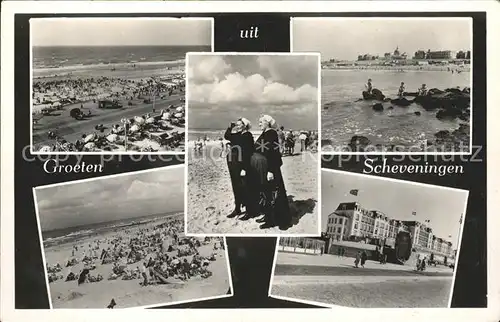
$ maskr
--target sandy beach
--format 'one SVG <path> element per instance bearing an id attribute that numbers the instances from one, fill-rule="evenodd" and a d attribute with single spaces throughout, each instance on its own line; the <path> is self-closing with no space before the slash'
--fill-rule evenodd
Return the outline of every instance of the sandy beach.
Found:
<path id="1" fill-rule="evenodd" d="M 167 218 L 161 218 L 151 222 L 124 229 L 119 228 L 96 236 L 90 236 L 86 238 L 45 248 L 46 265 L 53 268 L 58 262 L 62 267 L 62 271 L 48 275 L 64 277 L 71 272 L 77 275 L 82 269 L 91 267 L 85 282 L 79 285 L 77 280 L 66 281 L 62 278 L 49 283 L 49 291 L 53 308 L 105 308 L 113 298 L 116 303 L 115 308 L 140 307 L 183 301 L 195 301 L 202 298 L 226 295 L 230 287 L 230 275 L 223 238 L 185 238 L 182 232 L 183 213 Z M 141 285 L 144 280 L 139 271 L 141 266 L 152 258 L 155 262 L 154 271 L 163 273 L 164 279 L 149 276 L 149 283 L 145 286 Z M 99 256 L 104 249 L 113 249 L 115 258 L 103 264 Z M 176 261 L 182 264 L 185 260 L 191 264 L 188 279 L 184 277 L 185 269 L 176 268 Z M 122 247 L 125 254 L 137 252 L 142 255 L 133 260 L 128 256 L 128 262 L 123 263 Z M 65 263 L 72 258 L 79 260 L 77 264 L 65 268 Z M 82 249 L 85 256 L 93 258 L 85 263 L 78 258 L 82 257 Z M 91 281 L 90 275 L 94 278 L 100 275 L 104 278 L 99 281 Z M 115 266 L 118 261 L 123 272 L 117 273 Z M 94 253 L 90 246 L 98 246 Z M 74 248 L 78 249 L 73 257 Z M 116 246 L 118 242 L 119 256 Z"/>
<path id="2" fill-rule="evenodd" d="M 134 64 L 101 64 L 37 69 L 33 70 L 33 151 L 43 150 L 70 151 L 147 151 L 151 152 L 164 150 L 183 151 L 183 137 L 176 139 L 178 135 L 184 136 L 184 69 L 180 61 L 174 62 L 146 62 Z M 113 127 L 124 126 L 120 121 L 125 118 L 131 122 L 126 144 L 123 127 L 120 131 L 112 131 Z M 99 108 L 98 100 L 114 102 L 122 106 L 117 108 Z M 82 111 L 82 118 L 76 119 L 72 113 L 73 108 Z M 155 94 L 151 94 L 150 88 L 154 88 Z"/>
<path id="3" fill-rule="evenodd" d="M 187 148 L 189 157 L 188 164 L 188 203 L 187 232 L 198 234 L 205 233 L 256 234 L 317 234 L 319 222 L 318 213 L 318 154 L 309 152 L 300 153 L 300 146 L 296 144 L 295 155 L 283 157 L 283 165 L 281 169 L 283 175 L 293 219 L 293 226 L 283 232 L 277 227 L 261 229 L 259 224 L 253 219 L 246 221 L 226 217 L 234 208 L 234 200 L 230 178 L 225 157 L 221 155 L 220 143 L 212 140 L 204 147 L 203 152 L 204 157 L 194 155 L 194 142 L 190 141 Z M 205 210 L 209 207 L 213 207 L 213 211 Z"/>

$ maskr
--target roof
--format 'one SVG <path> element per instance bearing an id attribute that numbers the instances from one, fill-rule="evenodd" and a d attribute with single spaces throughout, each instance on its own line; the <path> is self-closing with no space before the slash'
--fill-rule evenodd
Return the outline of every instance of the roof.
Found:
<path id="1" fill-rule="evenodd" d="M 348 218 L 349 216 L 345 214 L 334 212 L 333 212 L 329 214 L 329 218 L 332 214 L 333 215 L 340 217 L 344 217 Z"/>
<path id="2" fill-rule="evenodd" d="M 360 205 L 356 202 L 346 202 L 344 203 L 340 203 L 337 208 L 336 210 L 354 210 L 356 206 Z"/>

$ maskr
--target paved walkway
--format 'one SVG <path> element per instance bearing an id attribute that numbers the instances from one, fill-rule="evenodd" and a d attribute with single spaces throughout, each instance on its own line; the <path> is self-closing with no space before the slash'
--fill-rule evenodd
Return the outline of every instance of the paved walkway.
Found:
<path id="1" fill-rule="evenodd" d="M 338 256 L 328 254 L 320 255 L 298 254 L 296 253 L 278 252 L 276 263 L 277 267 L 275 273 L 280 275 L 278 267 L 283 267 L 299 266 L 303 267 L 308 266 L 318 266 L 324 268 L 332 273 L 337 272 L 342 272 L 341 268 L 345 269 L 349 268 L 349 271 L 356 271 L 355 275 L 363 275 L 360 271 L 366 270 L 375 273 L 385 274 L 383 271 L 391 271 L 390 275 L 392 275 L 396 272 L 406 272 L 415 274 L 432 275 L 453 275 L 453 269 L 444 266 L 432 267 L 427 266 L 426 271 L 422 272 L 416 272 L 415 267 L 408 265 L 401 265 L 389 263 L 381 264 L 378 262 L 368 260 L 365 264 L 365 268 L 351 269 L 354 268 L 354 258 L 346 257 L 342 258 Z M 318 271 L 318 268 L 310 267 L 311 271 Z"/>

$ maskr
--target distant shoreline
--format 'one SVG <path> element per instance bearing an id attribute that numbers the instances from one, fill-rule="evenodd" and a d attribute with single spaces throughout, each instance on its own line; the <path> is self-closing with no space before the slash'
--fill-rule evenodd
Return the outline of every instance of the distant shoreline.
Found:
<path id="1" fill-rule="evenodd" d="M 322 66 L 322 70 L 371 70 L 394 71 L 425 71 L 448 72 L 455 71 L 466 72 L 470 72 L 470 65 L 464 66 L 449 65 L 439 66 L 434 65 L 420 66 L 408 65 L 410 66 L 393 66 L 371 65 L 359 66 L 351 65 L 349 66 Z"/>

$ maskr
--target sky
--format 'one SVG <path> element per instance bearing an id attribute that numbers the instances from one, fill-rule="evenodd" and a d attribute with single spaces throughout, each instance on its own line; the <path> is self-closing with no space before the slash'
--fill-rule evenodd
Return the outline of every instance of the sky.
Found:
<path id="1" fill-rule="evenodd" d="M 459 222 L 461 215 L 465 210 L 467 191 L 444 189 L 438 186 L 418 185 L 410 182 L 400 181 L 396 182 L 385 179 L 379 179 L 372 176 L 363 176 L 325 171 L 323 169 L 322 174 L 322 231 L 325 231 L 329 214 L 335 211 L 340 202 L 359 202 L 362 207 L 369 210 L 378 210 L 384 213 L 389 217 L 393 219 L 424 222 L 430 220 L 429 226 L 433 229 L 433 234 L 453 243 L 453 249 L 457 247 L 460 226 Z M 359 189 L 358 196 L 350 195 L 350 189 Z M 411 214 L 416 211 L 416 215 Z"/>
<path id="2" fill-rule="evenodd" d="M 252 130 L 257 130 L 259 114 L 265 113 L 274 117 L 278 123 L 288 129 L 314 130 L 318 128 L 318 92 L 319 60 L 317 55 L 199 55 L 193 54 L 188 57 L 188 82 L 187 97 L 189 106 L 188 111 L 189 128 L 218 129 L 224 129 L 233 121 L 244 116 L 254 124 Z"/>
<path id="3" fill-rule="evenodd" d="M 201 46 L 211 45 L 212 33 L 212 21 L 208 19 L 194 19 L 150 18 L 146 19 L 130 18 L 58 18 L 54 19 L 30 19 L 33 46 L 150 46 L 169 46 L 183 46 L 191 45 Z"/>
<path id="4" fill-rule="evenodd" d="M 294 52 L 320 52 L 322 61 L 331 59 L 348 60 L 356 60 L 358 55 L 365 54 L 370 54 L 383 56 L 386 52 L 393 52 L 398 46 L 401 53 L 406 52 L 411 58 L 417 50 L 471 50 L 471 31 L 472 19 L 419 18 L 415 19 L 409 18 L 371 19 L 367 18 L 359 19 L 322 19 L 294 19 L 292 23 L 293 35 L 292 43 Z"/>
<path id="5" fill-rule="evenodd" d="M 163 169 L 128 175 L 116 176 L 84 182 L 80 182 L 45 188 L 37 188 L 35 192 L 41 227 L 42 231 L 57 229 L 110 221 L 171 212 L 182 212 L 184 204 L 184 167 L 170 167 Z"/>

